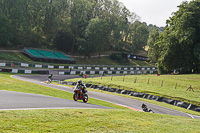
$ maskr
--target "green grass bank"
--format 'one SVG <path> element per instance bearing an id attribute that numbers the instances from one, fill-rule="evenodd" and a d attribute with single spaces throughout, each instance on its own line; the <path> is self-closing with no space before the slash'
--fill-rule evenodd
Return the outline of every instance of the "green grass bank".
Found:
<path id="1" fill-rule="evenodd" d="M 190 132 L 199 133 L 200 131 L 200 120 L 188 118 L 173 116 L 140 112 L 133 111 L 126 108 L 120 107 L 113 104 L 90 98 L 89 101 L 90 103 L 95 104 L 116 108 L 117 109 L 102 109 L 98 110 L 94 109 L 70 109 L 36 110 L 32 110 L 0 111 L 0 132 L 10 133 L 19 132 L 29 133 L 32 132 L 68 132 L 66 133 L 79 132 L 83 133 L 88 132 L 97 132 L 95 133 L 104 132 L 111 132 L 115 133 L 117 132 L 122 133 L 126 132 L 147 133 L 151 132 L 174 133 L 186 133 Z M 72 94 L 62 91 L 26 82 L 11 78 L 11 74 L 7 73 L 0 73 L 0 90 L 4 90 L 22 92 L 38 94 L 46 95 L 50 96 L 63 98 L 72 100 Z"/>
<path id="2" fill-rule="evenodd" d="M 129 65 L 134 66 L 132 65 L 137 66 L 135 65 L 142 66 L 151 66 L 153 65 L 148 63 L 148 62 L 136 60 L 135 61 L 123 62 L 120 63 L 110 59 L 109 57 L 100 57 L 100 58 L 98 57 L 86 59 L 80 58 L 76 57 L 78 58 L 74 58 L 76 59 L 76 64 L 80 64 L 93 65 Z M 23 54 L 19 52 L 0 52 L 0 60 L 13 61 L 27 63 L 32 63 L 45 64 L 49 64 L 56 65 L 51 63 L 37 62 L 33 61 L 27 57 Z M 66 65 L 66 64 L 56 64 L 59 65 Z M 67 64 L 67 66 L 68 65 L 70 64 Z"/>
<path id="3" fill-rule="evenodd" d="M 34 132 L 32 133 L 39 132 L 61 132 L 72 133 L 76 132 L 85 133 L 85 132 L 92 133 L 123 133 L 127 132 L 132 133 L 158 133 L 156 132 L 163 133 L 200 133 L 200 120 L 193 119 L 189 118 L 179 117 L 165 115 L 146 113 L 120 109 L 121 110 L 89 110 L 81 109 L 83 110 L 71 109 L 66 109 L 64 110 L 37 110 L 15 111 L 0 111 L 0 132 L 8 133 L 13 132 L 23 132 L 27 133 Z"/>

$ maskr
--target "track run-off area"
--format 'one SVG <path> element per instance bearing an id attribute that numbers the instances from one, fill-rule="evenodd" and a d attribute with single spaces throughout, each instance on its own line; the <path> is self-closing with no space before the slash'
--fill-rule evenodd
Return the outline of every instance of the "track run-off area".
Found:
<path id="1" fill-rule="evenodd" d="M 17 110 L 38 109 L 60 109 L 75 108 L 96 109 L 103 109 L 110 108 L 97 105 L 89 104 L 90 103 L 77 102 L 70 100 L 59 98 L 34 94 L 31 94 L 18 92 L 0 91 L 0 110 Z M 166 114 L 170 115 L 187 117 L 196 119 L 200 119 L 200 117 L 171 109 L 153 104 L 133 99 L 114 95 L 97 92 L 91 91 L 88 92 L 89 98 L 93 98 L 105 101 L 116 104 L 117 105 L 126 107 L 136 111 L 142 111 L 141 107 L 142 103 L 144 103 L 151 109 L 156 113 L 162 114 Z M 72 93 L 72 97 L 73 95 L 73 88 L 60 85 L 49 84 L 45 84 L 44 81 L 46 81 L 48 76 L 46 75 L 13 75 L 12 78 L 13 78 L 33 83 L 44 86 L 53 88 Z M 68 79 L 77 78 L 80 76 L 72 75 L 54 75 L 53 78 L 55 80 L 63 80 Z"/>

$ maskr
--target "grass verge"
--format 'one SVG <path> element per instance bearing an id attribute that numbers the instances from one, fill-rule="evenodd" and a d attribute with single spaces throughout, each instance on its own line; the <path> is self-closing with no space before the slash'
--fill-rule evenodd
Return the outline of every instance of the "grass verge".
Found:
<path id="1" fill-rule="evenodd" d="M 191 132 L 200 133 L 200 120 L 196 120 L 188 118 L 164 115 L 147 113 L 137 112 L 129 110 L 89 110 L 81 109 L 83 110 L 71 109 L 66 110 L 39 110 L 17 111 L 1 111 L 0 114 L 1 117 L 0 122 L 0 132 L 71 132 L 69 133 L 76 132 L 98 132 L 96 133 L 103 132 L 111 132 L 115 133 L 118 132 L 122 133 L 126 132 L 147 133 L 151 132 L 174 133 L 187 133 Z"/>

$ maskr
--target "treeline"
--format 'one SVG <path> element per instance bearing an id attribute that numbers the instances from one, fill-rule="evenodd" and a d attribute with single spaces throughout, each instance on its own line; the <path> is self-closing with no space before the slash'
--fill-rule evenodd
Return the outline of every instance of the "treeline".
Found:
<path id="1" fill-rule="evenodd" d="M 31 47 L 42 48 L 57 49 L 72 54 L 76 52 L 89 57 L 93 53 L 97 53 L 101 54 L 101 52 L 106 50 L 121 51 L 125 51 L 131 53 L 135 51 L 143 49 L 147 45 L 147 41 L 149 36 L 149 30 L 147 24 L 139 21 L 139 17 L 135 13 L 131 13 L 124 5 L 116 0 L 0 0 L 0 47 L 7 48 L 16 48 Z"/>
<path id="2" fill-rule="evenodd" d="M 167 25 L 165 28 L 164 32 L 159 33 L 161 32 L 159 30 L 155 30 L 151 32 L 150 37 L 148 43 L 150 49 L 149 50 L 149 56 L 152 62 L 156 62 L 159 69 L 160 73 L 169 73 L 173 71 L 173 70 L 177 70 L 182 73 L 198 73 L 200 69 L 200 7 L 199 9 L 200 4 L 200 0 L 195 0 L 188 3 L 189 2 L 184 2 L 179 6 L 179 10 L 177 12 L 173 13 L 173 16 L 168 20 L 167 21 Z"/>

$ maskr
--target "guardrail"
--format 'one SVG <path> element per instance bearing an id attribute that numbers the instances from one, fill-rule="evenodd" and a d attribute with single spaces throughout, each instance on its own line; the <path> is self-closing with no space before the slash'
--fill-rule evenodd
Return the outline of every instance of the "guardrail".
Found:
<path id="1" fill-rule="evenodd" d="M 120 75 L 133 74 L 137 75 L 135 74 L 157 74 L 157 70 L 151 71 L 153 70 L 143 70 L 127 71 L 111 71 L 107 70 L 97 71 L 78 71 L 80 70 L 74 71 L 75 70 L 71 71 L 67 70 L 67 71 L 60 70 L 55 72 L 59 75 L 86 75 L 84 74 L 93 75 L 99 74 L 101 75 L 106 74 L 110 75 L 115 74 Z M 14 73 L 31 74 L 48 74 L 50 73 L 49 70 L 39 70 L 35 69 L 31 70 L 32 69 L 27 69 L 19 68 L 21 69 L 7 68 L 0 68 L 0 72 L 7 72 Z"/>
<path id="2" fill-rule="evenodd" d="M 68 66 L 60 65 L 50 65 L 42 64 L 26 63 L 16 62 L 12 61 L 8 62 L 4 61 L 0 61 L 0 67 L 13 67 L 22 68 L 20 67 L 26 68 L 30 68 L 28 67 L 34 68 L 41 69 L 39 68 L 56 69 L 60 69 L 77 70 L 90 70 L 101 71 L 99 70 L 108 71 L 132 71 L 136 70 L 136 71 L 140 70 L 145 71 L 143 70 L 151 71 L 149 70 L 156 71 L 157 71 L 157 68 L 152 66 L 121 66 L 105 65 L 72 65 Z"/>

